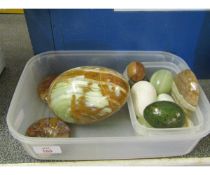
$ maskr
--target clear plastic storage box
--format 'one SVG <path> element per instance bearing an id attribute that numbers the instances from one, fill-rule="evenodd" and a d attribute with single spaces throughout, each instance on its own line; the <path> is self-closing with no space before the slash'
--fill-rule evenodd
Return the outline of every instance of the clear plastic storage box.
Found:
<path id="1" fill-rule="evenodd" d="M 127 102 L 130 116 L 132 125 L 137 135 L 153 136 L 154 135 L 171 135 L 184 134 L 189 134 L 193 132 L 198 132 L 204 125 L 204 120 L 203 113 L 202 113 L 200 105 L 196 108 L 196 110 L 192 115 L 190 118 L 190 127 L 174 128 L 155 128 L 149 127 L 143 124 L 142 122 L 140 123 L 134 109 L 134 105 L 133 100 L 131 95 L 130 95 Z M 161 62 L 157 63 L 158 62 L 147 62 L 149 63 L 144 63 L 144 65 L 146 69 L 147 78 L 150 78 L 152 74 L 156 71 L 160 69 L 164 69 L 168 70 L 174 74 L 174 76 L 179 73 L 182 69 L 178 68 L 180 67 L 175 67 L 170 64 Z M 128 81 L 127 71 L 127 67 L 124 72 L 124 76 Z M 186 64 L 186 66 L 184 69 L 189 68 Z M 177 56 L 177 60 L 179 59 Z"/>
<path id="2" fill-rule="evenodd" d="M 26 129 L 31 124 L 41 118 L 54 115 L 50 111 L 47 105 L 40 100 L 37 94 L 37 87 L 40 81 L 48 75 L 53 74 L 60 73 L 71 68 L 88 65 L 101 66 L 112 68 L 123 73 L 128 63 L 134 60 L 139 60 L 145 65 L 148 74 L 152 74 L 156 70 L 162 68 L 168 69 L 175 73 L 179 72 L 184 69 L 189 68 L 185 62 L 180 58 L 172 54 L 164 52 L 122 51 L 54 51 L 40 54 L 35 56 L 28 61 L 21 76 L 10 105 L 7 117 L 7 122 L 10 132 L 23 146 L 30 156 L 38 159 L 55 160 L 82 160 L 117 159 L 151 158 L 154 157 L 165 157 L 183 155 L 189 153 L 194 148 L 201 138 L 207 135 L 210 131 L 210 105 L 202 89 L 197 112 L 193 116 L 194 127 L 186 129 L 166 129 L 154 135 L 155 129 L 144 128 L 136 122 L 136 117 L 132 105 L 132 101 L 130 97 L 128 100 L 129 109 L 126 104 L 121 110 L 106 120 L 87 126 L 72 125 L 73 134 L 71 138 L 38 138 L 25 136 Z"/>

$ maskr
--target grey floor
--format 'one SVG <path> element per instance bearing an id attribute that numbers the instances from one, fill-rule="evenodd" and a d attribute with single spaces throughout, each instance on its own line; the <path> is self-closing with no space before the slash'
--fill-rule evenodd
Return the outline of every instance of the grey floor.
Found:
<path id="1" fill-rule="evenodd" d="M 24 17 L 24 15 L 6 15 L 0 14 L 0 47 L 2 50 L 7 65 L 5 69 L 0 76 L 0 164 L 10 163 L 35 162 L 39 162 L 36 160 L 27 155 L 27 154 L 22 147 L 9 133 L 6 122 L 6 116 L 9 106 L 13 94 L 19 78 L 27 60 L 33 56 L 33 53 L 27 28 Z M 210 135 L 201 140 L 194 150 L 189 154 L 183 157 L 210 157 Z M 210 90 L 209 86 L 210 80 L 200 80 L 200 83 L 204 90 L 209 100 L 210 98 Z"/>
<path id="2" fill-rule="evenodd" d="M 0 14 L 0 47 L 4 56 L 6 63 L 6 68 L 0 76 L 0 163 L 9 163 L 33 161 L 23 150 L 21 145 L 13 139 L 13 137 L 9 133 L 6 123 L 6 116 L 12 96 L 21 73 L 27 60 L 33 56 L 33 53 L 26 24 L 25 19 L 23 15 L 4 14 Z"/>

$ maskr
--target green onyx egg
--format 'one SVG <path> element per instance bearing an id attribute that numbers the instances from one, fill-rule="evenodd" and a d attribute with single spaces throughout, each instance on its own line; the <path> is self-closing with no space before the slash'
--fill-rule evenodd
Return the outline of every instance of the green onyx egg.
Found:
<path id="1" fill-rule="evenodd" d="M 159 70 L 152 74 L 150 81 L 153 85 L 155 88 L 157 92 L 157 94 L 166 93 L 170 93 L 172 85 L 173 80 L 173 76 L 171 72 L 165 69 L 160 69 L 162 70 Z"/>
<path id="2" fill-rule="evenodd" d="M 184 112 L 180 106 L 179 106 L 175 103 L 167 101 L 157 101 L 147 106 L 144 111 L 144 117 L 145 119 L 152 127 L 157 128 L 174 128 L 183 127 L 185 123 L 185 116 Z"/>

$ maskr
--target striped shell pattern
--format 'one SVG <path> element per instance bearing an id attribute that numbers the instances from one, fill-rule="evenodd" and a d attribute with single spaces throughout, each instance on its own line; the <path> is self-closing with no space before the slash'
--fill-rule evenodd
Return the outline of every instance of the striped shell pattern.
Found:
<path id="1" fill-rule="evenodd" d="M 98 121 L 102 120 L 110 116 L 121 108 L 125 103 L 127 99 L 129 92 L 129 87 L 128 83 L 121 74 L 111 69 L 106 68 L 102 67 L 90 66 L 84 66 L 71 69 L 59 75 L 52 83 L 49 90 L 48 98 L 48 102 L 49 106 L 58 117 L 65 121 L 70 123 L 83 124 L 87 124 L 94 123 Z"/>

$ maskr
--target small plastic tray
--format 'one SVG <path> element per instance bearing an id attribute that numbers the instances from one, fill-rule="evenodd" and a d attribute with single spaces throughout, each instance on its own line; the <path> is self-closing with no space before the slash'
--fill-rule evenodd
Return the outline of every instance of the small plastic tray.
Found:
<path id="1" fill-rule="evenodd" d="M 28 126 L 35 121 L 44 117 L 53 115 L 49 110 L 48 106 L 41 101 L 37 94 L 37 87 L 40 81 L 48 75 L 53 74 L 60 73 L 66 70 L 74 67 L 91 65 L 98 66 L 103 66 L 111 68 L 123 73 L 128 63 L 134 60 L 138 60 L 144 63 L 146 67 L 152 71 L 170 65 L 170 69 L 178 71 L 188 68 L 187 64 L 180 58 L 170 53 L 162 52 L 108 51 L 56 51 L 54 52 L 46 52 L 35 56 L 29 60 L 24 69 L 21 76 L 12 99 L 7 116 L 7 122 L 10 133 L 21 143 L 30 156 L 38 159 L 57 160 L 86 160 L 119 159 L 149 158 L 154 157 L 165 157 L 183 155 L 188 153 L 194 148 L 201 138 L 207 135 L 210 130 L 210 105 L 201 88 L 201 94 L 199 104 L 199 108 L 202 115 L 203 121 L 199 127 L 197 127 L 196 132 L 181 132 L 172 136 L 163 134 L 146 136 L 140 136 L 136 133 L 137 129 L 130 117 L 134 116 L 132 110 L 128 111 L 127 104 L 118 112 L 109 118 L 93 125 L 85 126 L 72 125 L 73 134 L 72 138 L 34 138 L 25 136 L 25 132 Z"/>
<path id="2" fill-rule="evenodd" d="M 190 123 L 191 121 L 192 125 L 188 127 L 174 128 L 156 128 L 148 127 L 138 121 L 138 118 L 135 112 L 133 102 L 131 94 L 128 99 L 128 107 L 132 125 L 134 129 L 138 135 L 146 136 L 157 135 L 163 135 L 182 134 L 188 134 L 192 132 L 196 132 L 200 130 L 204 124 L 204 122 L 203 115 L 199 106 L 197 107 L 195 112 L 194 112 L 190 118 Z M 159 62 L 153 63 L 155 62 L 145 62 L 147 63 L 142 62 L 146 70 L 147 78 L 150 78 L 151 76 L 156 70 L 163 69 L 169 70 L 174 75 L 180 72 L 181 71 L 179 68 L 167 63 Z M 124 72 L 124 76 L 128 81 L 127 71 L 127 67 Z M 187 65 L 185 69 L 189 68 Z"/>

